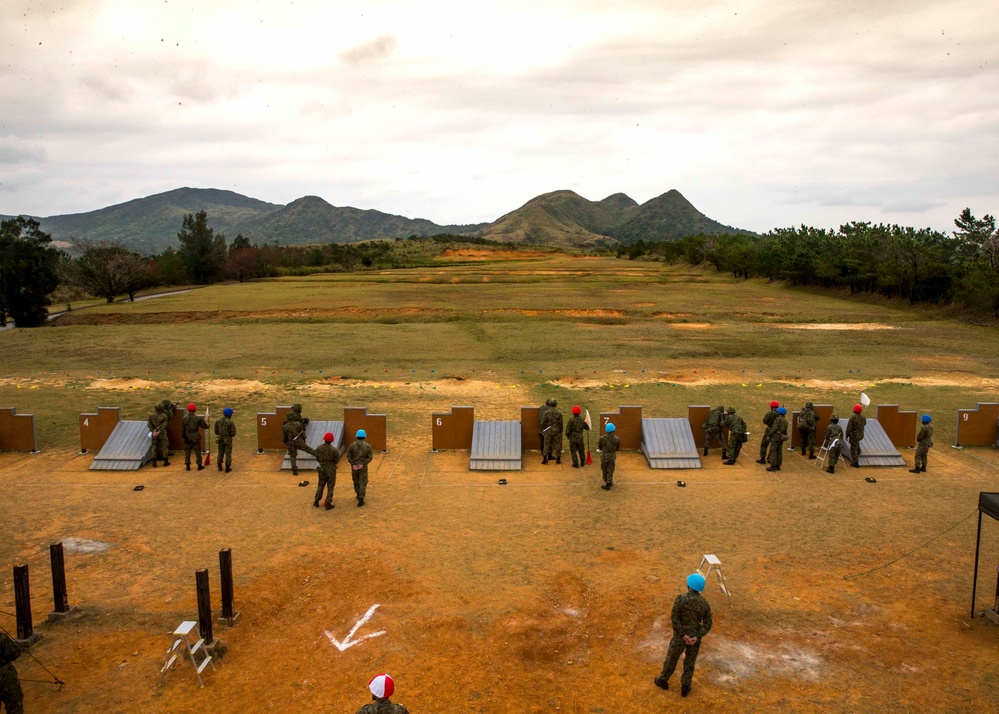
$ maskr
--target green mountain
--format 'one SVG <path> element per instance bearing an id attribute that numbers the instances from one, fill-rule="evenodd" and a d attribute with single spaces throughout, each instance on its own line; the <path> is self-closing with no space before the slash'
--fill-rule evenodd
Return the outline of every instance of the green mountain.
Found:
<path id="1" fill-rule="evenodd" d="M 709 218 L 699 211 L 676 190 L 672 189 L 666 193 L 654 198 L 639 206 L 638 210 L 610 230 L 607 234 L 624 243 L 632 243 L 640 240 L 657 241 L 676 239 L 689 235 L 716 233 L 741 233 L 750 234 L 751 232 L 724 225 Z"/>

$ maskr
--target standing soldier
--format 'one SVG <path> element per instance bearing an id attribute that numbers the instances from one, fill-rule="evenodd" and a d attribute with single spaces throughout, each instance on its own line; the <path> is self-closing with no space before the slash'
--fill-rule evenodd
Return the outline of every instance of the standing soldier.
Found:
<path id="1" fill-rule="evenodd" d="M 546 413 L 551 407 L 555 405 L 555 400 L 551 398 L 546 400 L 545 404 L 540 407 L 538 412 L 539 422 L 538 432 L 540 443 L 540 450 L 544 453 L 545 445 L 545 436 L 543 430 L 544 417 Z"/>
<path id="2" fill-rule="evenodd" d="M 921 418 L 922 426 L 917 435 L 917 446 L 915 456 L 915 467 L 909 471 L 915 473 L 926 472 L 928 450 L 933 446 L 932 438 L 933 432 L 933 428 L 931 424 L 931 415 L 925 414 Z"/>
<path id="3" fill-rule="evenodd" d="M 196 457 L 197 470 L 203 470 L 201 447 L 201 429 L 208 430 L 209 426 L 203 417 L 196 413 L 196 405 L 192 403 L 187 406 L 188 413 L 183 418 L 183 435 L 185 446 L 185 464 L 187 472 L 191 470 L 191 454 L 193 450 Z"/>
<path id="4" fill-rule="evenodd" d="M 769 457 L 770 465 L 766 471 L 777 471 L 781 470 L 784 451 L 783 442 L 787 440 L 788 423 L 785 417 L 786 413 L 786 407 L 779 407 L 777 410 L 777 416 L 768 429 L 766 437 L 770 443 Z"/>
<path id="5" fill-rule="evenodd" d="M 353 482 L 359 508 L 365 504 L 366 489 L 368 481 L 368 465 L 373 459 L 372 447 L 365 441 L 366 437 L 366 431 L 361 429 L 356 432 L 356 439 L 347 450 L 347 459 L 351 465 Z"/>
<path id="6" fill-rule="evenodd" d="M 232 419 L 233 411 L 230 407 L 223 408 L 223 416 L 216 420 L 214 427 L 214 431 L 216 438 L 218 454 L 216 462 L 219 471 L 223 471 L 223 458 L 225 458 L 225 473 L 231 472 L 232 449 L 233 438 L 236 434 L 236 426 Z"/>
<path id="7" fill-rule="evenodd" d="M 598 450 L 601 454 L 601 467 L 604 483 L 601 488 L 608 491 L 613 487 L 613 477 L 616 465 L 616 454 L 620 447 L 620 440 L 615 433 L 617 427 L 612 423 L 608 422 L 605 427 L 605 434 L 599 439 L 598 446 Z"/>
<path id="8" fill-rule="evenodd" d="M 542 432 L 544 436 L 543 464 L 547 464 L 550 458 L 555 457 L 557 465 L 561 463 L 562 435 L 564 420 L 562 413 L 557 408 L 557 403 L 555 399 L 549 399 L 549 408 L 546 412 L 542 424 Z"/>
<path id="9" fill-rule="evenodd" d="M 173 419 L 178 403 L 171 402 L 169 399 L 163 399 L 161 403 L 165 414 L 167 418 L 167 425 Z M 174 452 L 169 449 L 169 437 L 168 439 L 168 456 L 174 456 Z"/>
<path id="10" fill-rule="evenodd" d="M 667 691 L 669 687 L 668 681 L 675 670 L 681 654 L 685 654 L 681 684 L 681 696 L 685 697 L 689 694 L 701 640 L 711 629 L 713 623 L 710 605 L 701 594 L 705 586 L 705 579 L 698 571 L 687 577 L 687 593 L 677 596 L 672 609 L 671 618 L 673 631 L 668 650 L 661 674 L 653 680 L 656 685 Z"/>
<path id="11" fill-rule="evenodd" d="M 282 427 L 282 438 L 287 448 L 292 468 L 293 475 L 298 475 L 297 462 L 297 451 L 301 450 L 311 455 L 315 456 L 315 451 L 307 445 L 305 438 L 305 429 L 300 412 L 292 410 L 287 413 L 285 423 Z"/>
<path id="12" fill-rule="evenodd" d="M 864 432 L 866 424 L 866 418 L 862 413 L 863 408 L 861 404 L 855 404 L 853 408 L 854 413 L 849 420 L 846 431 L 846 438 L 850 442 L 851 462 L 851 466 L 855 468 L 859 468 L 859 458 L 862 452 L 860 443 L 864 437 Z"/>
<path id="13" fill-rule="evenodd" d="M 168 422 L 162 403 L 157 403 L 153 413 L 149 418 L 147 422 L 147 426 L 151 435 L 152 459 L 153 468 L 157 466 L 157 460 L 162 458 L 164 466 L 168 466 L 169 462 L 168 458 L 169 452 L 169 441 L 167 428 Z"/>
<path id="14" fill-rule="evenodd" d="M 766 428 L 761 440 L 760 457 L 756 462 L 762 464 L 767 463 L 767 453 L 770 443 L 768 435 L 769 429 L 777 415 L 777 409 L 780 403 L 776 401 L 770 401 L 770 409 L 764 416 L 762 421 Z"/>
<path id="15" fill-rule="evenodd" d="M 573 405 L 572 410 L 573 415 L 566 426 L 565 433 L 569 440 L 570 450 L 573 468 L 581 467 L 585 467 L 586 461 L 585 457 L 584 432 L 590 429 L 586 422 L 581 416 L 581 408 Z"/>
<path id="16" fill-rule="evenodd" d="M 816 427 L 818 415 L 813 407 L 813 403 L 809 400 L 799 415 L 797 425 L 801 442 L 801 455 L 805 456 L 806 448 L 809 453 L 808 459 L 812 460 L 816 458 L 815 453 L 815 445 Z"/>
<path id="17" fill-rule="evenodd" d="M 6 709 L 7 714 L 23 714 L 23 693 L 21 689 L 16 669 L 12 663 L 21 656 L 21 648 L 6 634 L 0 632 L 0 701 Z"/>
<path id="18" fill-rule="evenodd" d="M 827 450 L 827 466 L 826 471 L 831 474 L 835 474 L 835 466 L 839 459 L 841 453 L 843 440 L 843 430 L 839 423 L 839 418 L 837 414 L 831 414 L 830 423 L 826 428 L 823 444 Z"/>
<path id="19" fill-rule="evenodd" d="M 722 460 L 726 459 L 726 446 L 722 434 L 722 429 L 725 418 L 724 406 L 720 405 L 711 411 L 703 424 L 704 436 L 704 448 L 703 455 L 707 457 L 712 440 L 715 439 L 719 442 L 722 450 Z"/>
<path id="20" fill-rule="evenodd" d="M 736 409 L 730 406 L 727 412 L 726 425 L 729 431 L 729 439 L 727 453 L 729 458 L 723 463 L 726 465 L 734 465 L 741 451 L 742 445 L 747 439 L 747 427 L 745 422 L 742 418 L 736 414 Z M 777 416 L 775 410 L 774 415 Z"/>
<path id="21" fill-rule="evenodd" d="M 315 457 L 318 463 L 318 485 L 313 505 L 317 509 L 324 490 L 328 485 L 328 493 L 325 503 L 325 510 L 333 509 L 333 493 L 336 482 L 336 470 L 340 455 L 339 450 L 333 445 L 334 437 L 332 433 L 327 432 L 323 438 L 323 444 L 319 445 L 315 451 Z"/>

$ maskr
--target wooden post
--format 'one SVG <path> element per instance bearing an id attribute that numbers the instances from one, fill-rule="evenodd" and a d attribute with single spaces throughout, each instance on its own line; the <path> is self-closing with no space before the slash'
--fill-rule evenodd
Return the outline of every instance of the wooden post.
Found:
<path id="1" fill-rule="evenodd" d="M 222 607 L 218 622 L 223 622 L 232 628 L 240 618 L 240 613 L 234 610 L 234 593 L 232 569 L 232 557 L 230 548 L 223 548 L 219 553 Z"/>
<path id="2" fill-rule="evenodd" d="M 196 571 L 196 585 L 198 605 L 199 631 L 209 648 L 213 646 L 215 642 L 212 629 L 213 625 L 212 620 L 208 569 L 200 569 Z"/>
<path id="3" fill-rule="evenodd" d="M 50 557 L 52 574 L 54 609 L 48 616 L 49 621 L 62 619 L 74 612 L 76 608 L 71 608 L 68 603 L 63 546 L 61 542 L 50 544 Z"/>
<path id="4" fill-rule="evenodd" d="M 13 566 L 13 577 L 14 583 L 17 643 L 23 647 L 29 647 L 42 637 L 33 631 L 33 625 L 30 599 L 29 570 L 27 564 Z"/>

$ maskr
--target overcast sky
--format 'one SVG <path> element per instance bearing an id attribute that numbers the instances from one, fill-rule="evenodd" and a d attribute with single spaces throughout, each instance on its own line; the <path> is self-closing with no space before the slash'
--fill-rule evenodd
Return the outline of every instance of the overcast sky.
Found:
<path id="1" fill-rule="evenodd" d="M 569 188 L 594 201 L 622 191 L 641 203 L 675 187 L 705 214 L 724 223 L 759 231 L 802 223 L 830 228 L 855 219 L 949 230 L 965 205 L 978 214 L 999 213 L 999 2 L 955 0 L 725 0 L 426 1 L 246 0 L 0 0 L 4 29 L 0 52 L 0 213 L 47 215 L 87 211 L 183 186 L 228 189 L 277 204 L 314 194 L 330 202 L 449 223 L 489 222 L 543 192 Z"/>

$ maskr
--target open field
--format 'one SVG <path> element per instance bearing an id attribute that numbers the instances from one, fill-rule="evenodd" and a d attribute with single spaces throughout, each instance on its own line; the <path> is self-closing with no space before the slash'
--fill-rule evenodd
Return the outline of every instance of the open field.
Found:
<path id="1" fill-rule="evenodd" d="M 52 608 L 46 546 L 71 536 L 110 543 L 106 552 L 67 554 L 70 601 L 81 613 L 65 623 L 35 625 L 45 638 L 31 651 L 68 683 L 23 685 L 32 712 L 357 711 L 370 675 L 387 670 L 397 679 L 397 699 L 413 712 L 870 711 L 999 711 L 998 627 L 969 615 L 976 518 L 978 491 L 999 491 L 999 454 L 991 448 L 952 450 L 956 409 L 999 399 L 999 342 L 995 329 L 961 324 L 931 311 L 847 300 L 655 264 L 560 256 L 476 256 L 457 267 L 316 276 L 210 288 L 144 302 L 94 307 L 62 318 L 49 328 L 0 332 L 0 405 L 35 414 L 42 454 L 0 453 L 0 611 L 14 612 L 10 564 L 30 563 L 36 624 Z M 597 411 L 641 403 L 647 416 L 685 416 L 687 404 L 735 404 L 754 431 L 737 467 L 722 466 L 716 449 L 697 471 L 652 471 L 637 452 L 619 456 L 615 490 L 601 491 L 599 466 L 541 465 L 537 454 L 525 454 L 524 472 L 469 472 L 467 452 L 430 452 L 430 412 L 474 403 L 478 419 L 518 419 L 520 406 L 551 397 Z M 934 414 L 935 443 L 926 475 L 899 469 L 839 469 L 831 477 L 792 453 L 776 475 L 755 464 L 766 401 L 834 403 L 844 416 L 863 389 L 873 401 Z M 153 401 L 165 398 L 235 410 L 238 428 L 233 474 L 185 472 L 178 457 L 168 469 L 93 473 L 78 452 L 78 413 L 118 405 L 125 419 L 146 419 Z M 343 406 L 361 405 L 389 417 L 389 451 L 374 458 L 366 508 L 354 508 L 348 470 L 341 468 L 333 512 L 311 508 L 313 489 L 278 471 L 280 454 L 255 455 L 254 413 L 299 400 L 313 418 L 340 419 Z M 156 686 L 169 631 L 196 614 L 193 570 L 211 568 L 213 603 L 218 607 L 217 551 L 232 547 L 240 625 L 215 630 L 230 649 L 200 691 L 189 668 L 171 672 L 163 689 Z M 685 577 L 708 551 L 719 554 L 734 595 L 731 608 L 713 582 L 705 592 L 715 612 L 715 628 L 704 641 L 690 698 L 680 700 L 678 675 L 668 693 L 653 687 L 670 635 L 669 609 Z M 984 526 L 978 608 L 991 603 L 999 544 L 999 523 Z M 359 634 L 386 632 L 340 653 L 323 632 L 342 637 L 374 603 L 381 607 Z M 33 661 L 17 662 L 23 678 L 45 679 Z M 956 527 L 893 565 L 856 577 L 910 552 L 957 523 Z"/>

